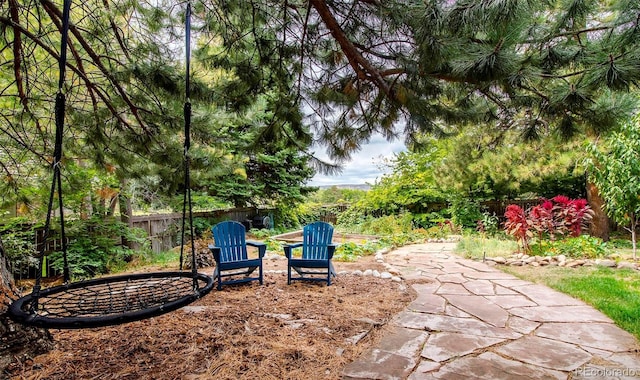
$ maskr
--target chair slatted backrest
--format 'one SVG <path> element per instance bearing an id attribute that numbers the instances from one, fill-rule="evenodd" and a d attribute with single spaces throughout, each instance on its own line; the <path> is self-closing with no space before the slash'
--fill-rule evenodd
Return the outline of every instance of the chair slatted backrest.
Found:
<path id="1" fill-rule="evenodd" d="M 246 260 L 248 259 L 245 237 L 245 228 L 241 223 L 233 221 L 227 221 L 216 224 L 212 229 L 212 232 L 216 247 L 219 247 L 221 252 L 220 257 L 221 262 L 230 262 Z"/>
<path id="2" fill-rule="evenodd" d="M 303 229 L 303 246 L 302 259 L 320 260 L 324 260 L 328 259 L 328 245 L 332 243 L 333 231 L 333 227 L 331 224 L 324 222 L 315 222 L 305 226 Z"/>

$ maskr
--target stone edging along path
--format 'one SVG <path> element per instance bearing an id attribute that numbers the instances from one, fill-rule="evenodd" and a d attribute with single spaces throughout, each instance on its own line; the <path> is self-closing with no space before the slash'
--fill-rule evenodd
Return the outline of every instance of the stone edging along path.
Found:
<path id="1" fill-rule="evenodd" d="M 596 259 L 587 259 L 569 258 L 564 255 L 548 256 L 531 256 L 520 253 L 505 258 L 500 256 L 494 257 L 485 257 L 486 264 L 491 265 L 497 264 L 515 266 L 524 266 L 528 265 L 533 267 L 548 266 L 557 266 L 561 267 L 574 268 L 582 266 L 596 266 L 623 269 L 627 269 L 640 270 L 640 268 L 636 262 L 621 260 L 615 260 L 614 258 Z"/>
<path id="2" fill-rule="evenodd" d="M 373 269 L 346 271 L 347 270 L 338 271 L 337 276 L 349 274 L 356 276 L 371 276 L 376 278 L 387 279 L 397 282 L 402 282 L 403 280 L 399 271 L 395 269 L 384 261 L 384 254 L 388 253 L 391 249 L 384 249 L 375 253 L 375 258 L 376 262 L 384 266 L 386 270 L 381 272 L 377 270 Z M 277 254 L 264 257 L 269 260 L 287 260 L 284 256 Z M 286 270 L 266 270 L 265 273 L 286 274 Z"/>

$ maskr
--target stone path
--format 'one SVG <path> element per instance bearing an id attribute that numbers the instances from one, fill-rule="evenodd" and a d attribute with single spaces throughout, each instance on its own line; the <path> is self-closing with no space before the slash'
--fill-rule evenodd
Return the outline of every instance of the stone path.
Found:
<path id="1" fill-rule="evenodd" d="M 391 321 L 389 330 L 378 346 L 365 352 L 355 361 L 346 366 L 343 372 L 343 379 L 632 379 L 640 379 L 640 356 L 636 339 L 630 334 L 619 328 L 605 315 L 580 301 L 546 287 L 521 280 L 482 263 L 461 258 L 451 253 L 456 244 L 448 243 L 429 243 L 400 248 L 385 255 L 385 263 L 406 279 L 423 279 L 427 281 L 413 285 L 418 297 Z"/>

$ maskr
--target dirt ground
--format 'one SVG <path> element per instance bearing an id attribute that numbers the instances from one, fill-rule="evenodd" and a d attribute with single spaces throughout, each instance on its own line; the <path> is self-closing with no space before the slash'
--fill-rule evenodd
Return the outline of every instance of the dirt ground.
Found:
<path id="1" fill-rule="evenodd" d="M 17 365 L 12 370 L 12 379 L 240 379 L 339 379 L 344 366 L 379 340 L 389 320 L 415 297 L 408 283 L 351 275 L 354 269 L 384 269 L 370 257 L 365 257 L 354 263 L 333 262 L 337 271 L 347 270 L 349 274 L 339 275 L 332 284 L 297 282 L 287 286 L 285 273 L 272 272 L 286 269 L 286 260 L 264 259 L 265 283 L 261 286 L 256 283 L 223 287 L 222 291 L 214 290 L 203 298 L 181 309 L 158 317 L 117 326 L 79 330 L 52 330 L 56 346 L 53 351 Z M 203 268 L 201 272 L 211 274 L 213 268 Z"/>

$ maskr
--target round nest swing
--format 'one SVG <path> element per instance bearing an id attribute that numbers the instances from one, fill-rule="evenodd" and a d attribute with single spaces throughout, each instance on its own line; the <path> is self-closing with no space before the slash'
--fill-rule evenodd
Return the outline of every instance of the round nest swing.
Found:
<path id="1" fill-rule="evenodd" d="M 192 262 L 191 271 L 158 272 L 106 277 L 77 282 L 69 283 L 69 272 L 64 225 L 64 215 L 60 168 L 64 122 L 65 100 L 63 89 L 69 26 L 69 16 L 71 0 L 63 0 L 63 22 L 61 43 L 59 88 L 55 104 L 56 137 L 53 168 L 54 172 L 49 201 L 49 208 L 45 225 L 45 241 L 50 235 L 50 223 L 56 187 L 58 188 L 58 202 L 60 218 L 62 247 L 64 262 L 64 278 L 65 284 L 40 290 L 41 274 L 45 255 L 43 243 L 40 251 L 39 270 L 36 277 L 36 283 L 31 293 L 13 302 L 8 309 L 9 316 L 18 323 L 44 328 L 73 329 L 98 327 L 121 324 L 153 317 L 178 309 L 200 298 L 212 290 L 214 281 L 213 277 L 198 273 L 195 262 L 195 250 L 189 168 L 190 126 L 191 111 L 189 74 L 190 70 L 190 26 L 191 4 L 187 2 L 186 17 L 186 100 L 184 109 L 185 127 L 184 159 L 185 173 L 185 187 L 182 226 L 182 243 L 180 256 L 181 270 L 185 237 L 185 225 L 188 213 L 192 254 Z"/>
<path id="2" fill-rule="evenodd" d="M 153 317 L 178 309 L 198 299 L 213 289 L 213 278 L 200 273 L 194 279 L 191 272 L 180 272 L 176 271 L 134 274 L 101 278 L 67 284 L 42 290 L 37 298 L 32 295 L 28 295 L 13 302 L 10 306 L 9 312 L 16 321 L 25 324 L 40 327 L 65 329 L 101 327 L 135 321 Z"/>

